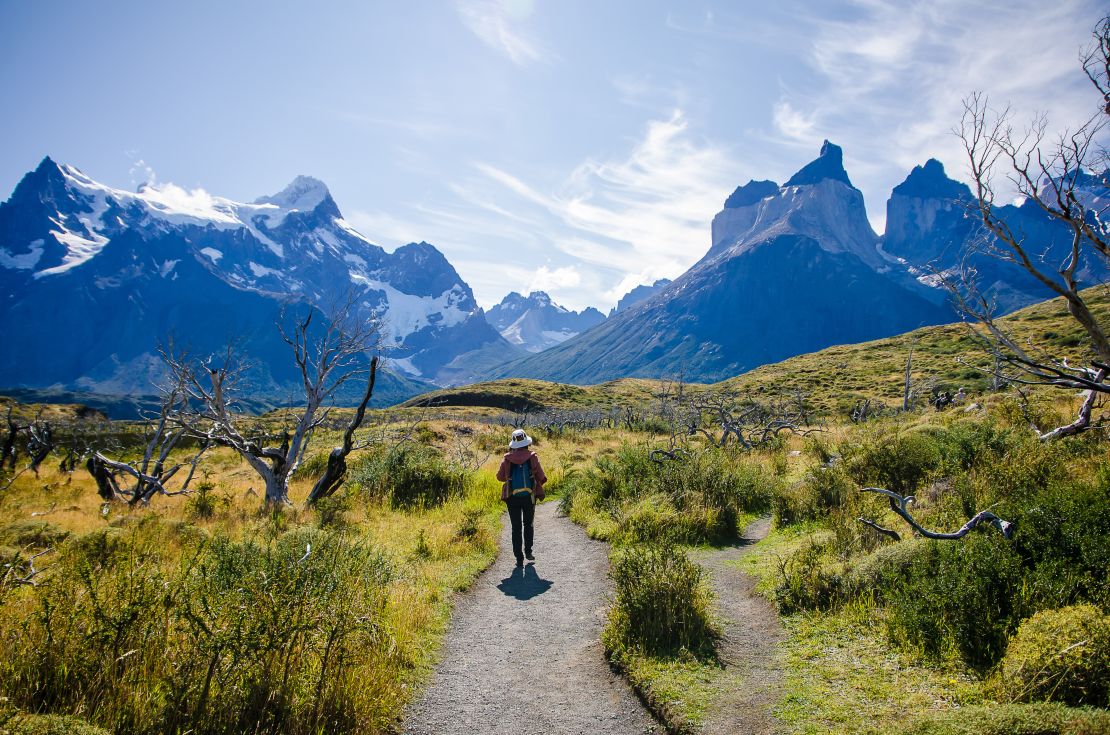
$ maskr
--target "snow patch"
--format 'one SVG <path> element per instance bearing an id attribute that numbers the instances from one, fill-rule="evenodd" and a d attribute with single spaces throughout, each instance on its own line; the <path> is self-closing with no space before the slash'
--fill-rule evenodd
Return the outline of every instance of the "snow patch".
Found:
<path id="1" fill-rule="evenodd" d="M 258 264 L 253 261 L 249 261 L 248 266 L 254 276 L 259 278 L 271 275 L 276 276 L 280 276 L 280 271 L 275 270 Z"/>
<path id="2" fill-rule="evenodd" d="M 36 266 L 42 255 L 44 247 L 44 239 L 38 239 L 30 243 L 30 248 L 29 252 L 16 255 L 12 255 L 8 250 L 0 247 L 0 265 L 9 269 L 30 270 Z"/>
<path id="3" fill-rule="evenodd" d="M 201 253 L 209 258 L 213 263 L 217 263 L 223 257 L 223 253 L 217 249 L 210 247 L 205 247 L 200 250 Z"/>
<path id="4" fill-rule="evenodd" d="M 93 232 L 87 238 L 64 229 L 60 231 L 49 231 L 53 237 L 68 250 L 60 265 L 34 273 L 35 280 L 45 276 L 64 273 L 86 262 L 100 252 L 107 243 L 109 238 Z"/>
<path id="5" fill-rule="evenodd" d="M 418 296 L 405 293 L 384 282 L 370 279 L 359 273 L 351 272 L 350 276 L 353 282 L 364 284 L 369 288 L 383 293 L 385 297 L 378 310 L 378 316 L 382 321 L 386 336 L 395 344 L 401 344 L 406 337 L 429 326 L 450 327 L 463 322 L 471 315 L 457 305 L 466 298 L 463 289 L 457 284 L 437 297 Z"/>
<path id="6" fill-rule="evenodd" d="M 417 377 L 423 377 L 422 373 L 412 362 L 412 357 L 408 358 L 388 358 L 387 363 L 389 367 L 394 368 L 410 376 Z"/>
<path id="7" fill-rule="evenodd" d="M 163 262 L 160 268 L 160 274 L 162 278 L 166 278 L 173 270 L 177 263 L 179 263 L 180 259 L 171 259 Z"/>

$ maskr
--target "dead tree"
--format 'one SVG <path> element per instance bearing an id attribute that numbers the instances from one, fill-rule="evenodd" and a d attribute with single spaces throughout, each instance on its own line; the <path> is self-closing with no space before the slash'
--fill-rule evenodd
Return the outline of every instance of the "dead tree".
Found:
<path id="1" fill-rule="evenodd" d="M 1087 392 L 1077 420 L 1071 424 L 1039 433 L 1043 440 L 1071 435 L 1091 428 L 1091 410 L 1097 395 L 1110 393 L 1106 370 L 1110 362 L 1110 326 L 1100 321 L 1083 294 L 1078 274 L 1085 260 L 1110 260 L 1110 224 L 1104 219 L 1103 202 L 1110 191 L 1106 175 L 1090 175 L 1086 169 L 1105 170 L 1109 157 L 1100 144 L 1110 124 L 1110 20 L 1107 16 L 1094 29 L 1095 42 L 1082 57 L 1082 67 L 1100 95 L 1096 112 L 1083 124 L 1054 138 L 1049 135 L 1047 117 L 1042 115 L 1023 131 L 1014 130 L 1009 111 L 993 112 L 985 96 L 976 92 L 964 100 L 964 114 L 958 130 L 969 162 L 975 197 L 971 209 L 989 234 L 975 249 L 1025 271 L 1043 286 L 1065 300 L 1069 315 L 1083 328 L 1089 352 L 1078 365 L 1022 346 L 993 319 L 993 303 L 976 288 L 974 268 L 965 265 L 959 277 L 947 279 L 946 285 L 964 314 L 983 328 L 972 330 L 995 358 L 997 379 L 1033 385 L 1048 385 Z M 1045 251 L 1045 243 L 1028 241 L 1023 233 L 1012 228 L 996 205 L 996 182 L 1002 169 L 1010 186 L 1051 220 L 1060 223 L 1070 235 L 1070 246 L 1053 261 Z"/>
<path id="2" fill-rule="evenodd" d="M 37 476 L 39 467 L 54 448 L 53 429 L 49 421 L 38 420 L 31 423 L 28 429 L 29 435 L 27 448 L 30 459 L 29 469 Z"/>
<path id="3" fill-rule="evenodd" d="M 14 417 L 14 405 L 9 405 L 6 417 L 6 431 L 3 442 L 0 446 L 0 472 L 6 467 L 13 472 L 16 468 L 17 456 L 17 448 L 16 443 L 20 434 L 30 428 L 30 424 L 18 424 Z"/>
<path id="4" fill-rule="evenodd" d="M 289 346 L 298 371 L 305 403 L 294 412 L 295 422 L 277 446 L 270 443 L 268 437 L 250 437 L 250 421 L 243 418 L 238 406 L 238 394 L 241 389 L 245 364 L 235 345 L 229 346 L 218 364 L 214 359 L 198 362 L 163 349 L 162 355 L 175 378 L 183 386 L 187 396 L 186 409 L 177 413 L 176 420 L 190 435 L 203 441 L 233 448 L 263 480 L 267 505 L 288 505 L 289 481 L 300 462 L 313 432 L 329 421 L 330 409 L 325 406 L 348 380 L 366 374 L 364 353 L 376 348 L 380 329 L 377 320 L 358 318 L 354 298 L 349 299 L 317 329 L 313 325 L 318 313 L 313 307 L 287 331 L 279 324 L 281 335 Z"/>
<path id="5" fill-rule="evenodd" d="M 345 479 L 348 468 L 346 458 L 355 448 L 354 438 L 356 430 L 360 427 L 364 419 L 367 405 L 371 399 L 375 383 L 379 357 L 374 355 L 370 363 L 370 372 L 366 390 L 351 420 L 346 426 L 340 446 L 333 448 L 329 454 L 325 472 L 314 485 L 306 501 L 306 505 L 312 506 L 318 501 L 335 493 Z"/>
<path id="6" fill-rule="evenodd" d="M 2 565 L 3 573 L 0 577 L 0 590 L 11 587 L 22 586 L 36 586 L 35 578 L 45 570 L 35 568 L 35 560 L 42 556 L 53 552 L 54 548 L 47 548 L 23 559 L 22 552 L 13 559 Z"/>
<path id="7" fill-rule="evenodd" d="M 887 489 L 874 487 L 864 487 L 861 491 L 880 494 L 888 498 L 891 510 L 907 522 L 916 533 L 925 538 L 937 540 L 954 540 L 962 538 L 981 523 L 987 523 L 999 530 L 1008 540 L 1013 534 L 1013 524 L 998 517 L 994 513 L 985 510 L 978 513 L 955 532 L 949 533 L 931 531 L 921 526 L 910 514 L 909 507 L 915 500 L 914 496 L 903 496 Z M 896 531 L 881 526 L 871 520 L 861 517 L 857 521 L 895 540 L 900 540 L 901 536 Z"/>
<path id="8" fill-rule="evenodd" d="M 175 463 L 170 463 L 170 456 L 186 435 L 186 429 L 176 423 L 176 415 L 186 408 L 188 398 L 184 386 L 178 384 L 165 391 L 158 416 L 149 421 L 143 455 L 135 462 L 110 458 L 101 451 L 93 451 L 86 463 L 86 468 L 97 484 L 98 494 L 106 501 L 127 500 L 130 505 L 148 503 L 155 494 L 170 496 L 188 493 L 200 459 L 212 444 L 202 440 L 187 460 Z M 181 484 L 171 491 L 169 482 L 186 467 L 188 472 Z M 121 485 L 120 479 L 124 476 L 130 477 L 133 483 L 128 486 Z"/>
<path id="9" fill-rule="evenodd" d="M 773 399 L 763 402 L 726 392 L 714 392 L 699 395 L 692 404 L 700 414 L 707 414 L 720 430 L 719 438 L 699 424 L 691 425 L 690 433 L 701 433 L 720 447 L 726 447 L 731 436 L 745 450 L 766 444 L 784 431 L 804 436 L 822 429 L 807 425 L 809 411 L 805 408 L 804 394 L 796 393 L 793 397 Z"/>

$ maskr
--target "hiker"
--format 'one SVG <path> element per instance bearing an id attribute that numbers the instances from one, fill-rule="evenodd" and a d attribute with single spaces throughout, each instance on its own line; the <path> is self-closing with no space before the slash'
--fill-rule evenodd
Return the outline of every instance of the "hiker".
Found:
<path id="1" fill-rule="evenodd" d="M 545 498 L 544 485 L 547 479 L 536 453 L 526 448 L 534 441 L 521 428 L 513 432 L 509 447 L 511 451 L 505 454 L 496 476 L 503 484 L 502 499 L 507 505 L 512 528 L 512 543 L 517 566 L 522 566 L 525 560 L 534 561 L 532 550 L 534 533 L 533 526 L 535 501 Z"/>

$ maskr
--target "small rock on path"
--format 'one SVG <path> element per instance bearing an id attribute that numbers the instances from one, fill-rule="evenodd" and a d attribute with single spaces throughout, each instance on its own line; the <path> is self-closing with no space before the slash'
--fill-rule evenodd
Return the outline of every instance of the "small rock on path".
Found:
<path id="1" fill-rule="evenodd" d="M 537 561 L 521 569 L 514 567 L 508 524 L 503 518 L 499 558 L 457 602 L 435 674 L 426 691 L 407 711 L 402 730 L 410 735 L 463 735 L 510 732 L 516 735 L 638 735 L 663 732 L 623 680 L 608 667 L 599 641 L 610 591 L 608 545 L 589 539 L 581 529 L 557 513 L 555 502 L 537 507 L 535 550 Z"/>

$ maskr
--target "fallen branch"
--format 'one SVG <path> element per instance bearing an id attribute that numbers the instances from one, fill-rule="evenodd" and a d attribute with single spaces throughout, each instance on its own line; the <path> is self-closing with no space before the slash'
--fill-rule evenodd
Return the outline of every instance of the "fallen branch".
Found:
<path id="1" fill-rule="evenodd" d="M 892 529 L 885 528 L 870 520 L 860 516 L 857 521 L 870 527 L 881 534 L 889 537 L 896 541 L 901 541 L 901 535 Z"/>
<path id="2" fill-rule="evenodd" d="M 1012 536 L 1013 524 L 998 517 L 990 511 L 981 511 L 968 521 L 958 531 L 947 533 L 930 531 L 921 526 L 909 513 L 908 506 L 914 502 L 914 496 L 903 496 L 887 489 L 874 487 L 864 487 L 861 491 L 885 495 L 888 499 L 892 510 L 909 524 L 915 532 L 926 538 L 938 540 L 955 540 L 963 537 L 978 525 L 985 522 L 995 527 L 1008 539 Z M 895 532 L 883 528 L 874 523 L 861 518 L 860 521 L 883 533 L 891 534 Z"/>
<path id="3" fill-rule="evenodd" d="M 36 569 L 33 562 L 39 557 L 53 552 L 54 548 L 48 548 L 40 552 L 31 556 L 25 561 L 18 559 L 10 563 L 4 565 L 5 571 L 2 577 L 0 577 L 0 589 L 9 583 L 16 586 L 20 585 L 35 586 L 34 577 L 42 573 L 43 570 Z M 26 573 L 23 577 L 15 576 L 14 572 L 17 566 L 25 566 Z"/>

